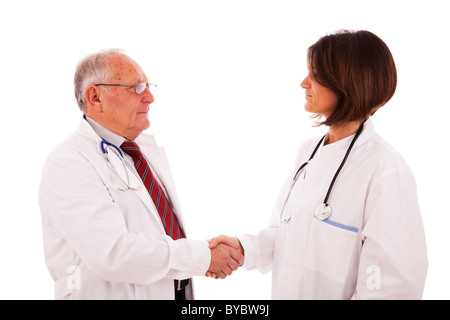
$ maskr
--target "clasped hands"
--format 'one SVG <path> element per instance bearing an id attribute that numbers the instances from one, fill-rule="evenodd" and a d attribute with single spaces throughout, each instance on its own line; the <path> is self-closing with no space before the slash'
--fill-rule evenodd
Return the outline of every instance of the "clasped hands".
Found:
<path id="1" fill-rule="evenodd" d="M 211 250 L 211 262 L 208 271 L 205 276 L 214 278 L 215 279 L 224 279 L 230 275 L 242 265 L 244 261 L 244 250 L 240 242 L 237 238 L 222 235 L 209 240 L 209 247 Z"/>

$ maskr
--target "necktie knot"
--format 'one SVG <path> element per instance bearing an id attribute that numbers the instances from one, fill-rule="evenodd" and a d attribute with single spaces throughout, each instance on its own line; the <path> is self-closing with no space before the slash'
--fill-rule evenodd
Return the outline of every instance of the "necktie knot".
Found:
<path id="1" fill-rule="evenodd" d="M 136 143 L 132 141 L 126 141 L 122 143 L 121 148 L 126 154 L 130 155 L 133 159 L 142 157 L 142 153 L 137 143 Z"/>

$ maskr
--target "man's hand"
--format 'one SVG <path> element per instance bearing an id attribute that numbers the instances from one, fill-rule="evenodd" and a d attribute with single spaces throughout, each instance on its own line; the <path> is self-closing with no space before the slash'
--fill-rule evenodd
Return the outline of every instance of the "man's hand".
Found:
<path id="1" fill-rule="evenodd" d="M 209 246 L 211 250 L 211 264 L 209 269 L 206 275 L 208 277 L 224 279 L 244 263 L 244 250 L 240 242 L 237 238 L 229 237 L 222 235 L 221 236 L 211 239 Z M 216 254 L 219 254 L 219 258 L 222 262 L 222 265 L 217 259 L 215 262 Z M 225 252 L 225 258 L 218 253 Z M 232 258 L 225 261 L 227 255 Z M 221 268 L 217 268 L 218 264 L 223 266 Z M 219 249 L 219 252 L 214 253 L 214 251 Z M 216 272 L 217 269 L 220 269 L 220 272 Z"/>
<path id="2" fill-rule="evenodd" d="M 224 244 L 218 243 L 214 243 L 214 247 L 212 249 L 210 245 L 211 253 L 211 262 L 208 271 L 207 276 L 211 276 L 215 278 L 225 279 L 229 275 L 231 275 L 233 271 L 237 270 L 239 266 L 243 264 L 244 258 L 242 254 L 237 250 L 231 247 Z"/>

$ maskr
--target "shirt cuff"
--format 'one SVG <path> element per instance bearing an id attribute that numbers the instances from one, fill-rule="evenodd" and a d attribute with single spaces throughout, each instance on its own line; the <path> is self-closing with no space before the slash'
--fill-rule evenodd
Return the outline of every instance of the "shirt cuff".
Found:
<path id="1" fill-rule="evenodd" d="M 211 262 L 211 252 L 208 241 L 204 240 L 189 240 L 193 259 L 194 263 L 193 276 L 204 276 L 208 270 Z"/>

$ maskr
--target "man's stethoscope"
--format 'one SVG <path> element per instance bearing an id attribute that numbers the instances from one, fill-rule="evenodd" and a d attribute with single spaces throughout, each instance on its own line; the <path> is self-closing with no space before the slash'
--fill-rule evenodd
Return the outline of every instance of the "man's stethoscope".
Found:
<path id="1" fill-rule="evenodd" d="M 142 188 L 142 181 L 136 178 L 132 172 L 127 168 L 122 150 L 115 145 L 102 138 L 100 145 L 101 150 L 104 155 L 109 166 L 113 171 L 121 180 L 124 186 L 113 185 L 114 187 L 122 191 L 137 190 Z"/>
<path id="2" fill-rule="evenodd" d="M 345 155 L 330 184 L 326 195 L 323 201 L 315 210 L 315 217 L 320 220 L 326 220 L 331 216 L 332 212 L 331 206 L 328 203 L 329 198 L 334 184 L 350 153 L 350 152 L 363 129 L 364 121 L 360 126 L 347 150 Z M 291 217 L 282 219 L 282 215 L 287 202 L 290 196 L 292 189 L 296 182 L 300 173 L 308 164 L 313 158 L 323 141 L 327 135 L 326 133 L 320 140 L 316 146 L 309 159 L 309 160 L 302 164 L 297 171 L 294 176 L 292 185 L 290 190 L 287 196 L 280 214 L 280 221 L 284 223 L 290 222 Z"/>

